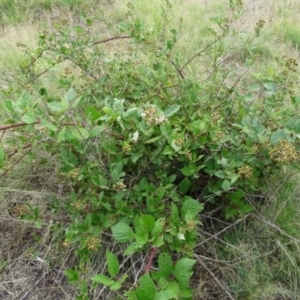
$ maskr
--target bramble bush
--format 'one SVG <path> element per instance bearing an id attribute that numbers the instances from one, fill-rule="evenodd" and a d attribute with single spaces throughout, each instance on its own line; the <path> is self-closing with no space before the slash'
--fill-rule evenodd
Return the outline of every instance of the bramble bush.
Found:
<path id="1" fill-rule="evenodd" d="M 250 51 L 264 24 L 259 20 L 252 36 L 246 37 L 232 28 L 239 15 L 239 6 L 231 3 L 230 18 L 215 18 L 214 30 L 209 30 L 211 42 L 189 58 L 178 44 L 182 33 L 184 20 L 178 20 L 178 28 L 169 28 L 168 11 L 173 8 L 167 3 L 159 22 L 151 27 L 136 16 L 133 5 L 129 3 L 126 19 L 118 25 L 116 36 L 95 41 L 94 22 L 99 22 L 83 14 L 84 25 L 71 26 L 64 20 L 52 31 L 43 31 L 39 37 L 39 46 L 34 52 L 23 45 L 27 57 L 20 70 L 23 81 L 19 87 L 14 86 L 4 92 L 5 99 L 1 103 L 1 109 L 7 118 L 1 129 L 2 133 L 15 132 L 5 138 L 5 144 L 0 147 L 0 162 L 3 177 L 27 154 L 44 164 L 54 165 L 61 181 L 69 184 L 71 188 L 69 200 L 62 203 L 54 198 L 52 210 L 63 210 L 69 221 L 61 224 L 64 229 L 64 248 L 74 244 L 79 261 L 77 268 L 65 270 L 68 280 L 80 286 L 79 299 L 89 299 L 89 289 L 101 284 L 131 300 L 192 299 L 192 292 L 189 286 L 195 262 L 193 250 L 197 242 L 197 226 L 203 226 L 200 212 L 221 209 L 220 218 L 233 219 L 251 212 L 252 207 L 246 198 L 256 193 L 262 193 L 269 177 L 284 167 L 298 163 L 300 124 L 298 114 L 300 99 L 293 88 L 293 78 L 298 66 L 295 60 L 286 58 L 278 59 L 278 68 L 262 75 L 249 71 L 259 58 Z M 126 271 L 125 258 L 136 253 L 147 253 L 146 264 L 135 281 Z M 107 270 L 90 278 L 86 277 L 85 267 L 97 250 L 106 255 Z M 41 226 L 41 216 L 36 208 L 29 207 L 23 216 Z M 122 254 L 104 249 L 106 244 L 113 241 L 126 245 Z M 235 67 L 237 62 L 247 66 L 247 71 Z M 17 152 L 20 158 L 13 159 Z"/>

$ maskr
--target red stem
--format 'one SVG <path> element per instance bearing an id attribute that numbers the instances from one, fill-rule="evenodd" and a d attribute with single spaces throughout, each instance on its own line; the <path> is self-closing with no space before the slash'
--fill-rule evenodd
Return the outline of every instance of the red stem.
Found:
<path id="1" fill-rule="evenodd" d="M 144 272 L 145 274 L 149 272 L 152 266 L 153 260 L 155 256 L 156 252 L 157 254 L 158 248 L 156 247 L 152 247 L 152 249 L 149 256 L 148 262 L 145 268 Z"/>

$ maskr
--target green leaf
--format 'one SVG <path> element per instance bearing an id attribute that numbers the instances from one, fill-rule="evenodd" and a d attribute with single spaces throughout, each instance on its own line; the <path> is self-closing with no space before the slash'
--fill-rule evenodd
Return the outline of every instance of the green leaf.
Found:
<path id="1" fill-rule="evenodd" d="M 104 285 L 109 286 L 113 285 L 117 282 L 113 280 L 107 276 L 100 274 L 98 274 L 94 276 L 90 279 L 98 283 L 100 283 Z"/>
<path id="2" fill-rule="evenodd" d="M 144 142 L 144 144 L 150 144 L 155 142 L 161 138 L 161 135 L 158 136 L 150 139 L 149 139 Z"/>
<path id="3" fill-rule="evenodd" d="M 160 269 L 160 273 L 165 277 L 168 277 L 171 273 L 173 269 L 173 263 L 171 257 L 169 253 L 161 253 L 159 256 L 158 260 L 158 264 Z"/>
<path id="4" fill-rule="evenodd" d="M 35 123 L 36 120 L 35 115 L 33 112 L 28 112 L 20 119 L 27 124 L 31 124 Z"/>
<path id="5" fill-rule="evenodd" d="M 119 282 L 116 282 L 110 286 L 110 289 L 113 291 L 119 290 L 122 286 L 123 285 Z"/>
<path id="6" fill-rule="evenodd" d="M 273 145 L 277 143 L 281 140 L 286 140 L 288 136 L 287 132 L 281 129 L 278 129 L 277 131 L 272 134 L 270 140 Z"/>
<path id="7" fill-rule="evenodd" d="M 174 269 L 174 275 L 177 280 L 178 280 L 180 288 L 184 288 L 188 287 L 189 283 L 189 281 L 193 273 L 192 269 L 194 265 L 196 262 L 197 261 L 189 258 L 182 258 L 175 264 Z"/>
<path id="8" fill-rule="evenodd" d="M 149 215 L 142 215 L 139 219 L 139 224 L 141 229 L 146 232 L 149 233 L 154 229 L 155 223 L 155 218 L 153 216 Z"/>
<path id="9" fill-rule="evenodd" d="M 138 300 L 153 300 L 155 297 L 156 292 L 156 288 L 154 283 L 152 279 L 149 274 L 148 272 L 147 274 L 143 275 L 139 280 L 139 285 L 136 290 L 136 293 Z"/>
<path id="10" fill-rule="evenodd" d="M 180 183 L 178 187 L 180 192 L 184 194 L 185 193 L 190 189 L 191 185 L 191 182 L 190 181 L 187 177 L 183 179 Z"/>
<path id="11" fill-rule="evenodd" d="M 56 132 L 58 129 L 59 128 L 55 125 L 51 123 L 46 121 L 47 120 L 43 120 L 42 122 L 42 126 L 43 125 L 46 127 L 50 130 Z"/>
<path id="12" fill-rule="evenodd" d="M 228 191 L 231 185 L 229 180 L 227 179 L 225 179 L 222 183 L 222 188 L 224 191 Z"/>
<path id="13" fill-rule="evenodd" d="M 159 218 L 159 219 L 155 221 L 155 224 L 153 229 L 151 233 L 152 237 L 156 237 L 157 236 L 161 233 L 162 233 L 165 223 L 165 218 Z"/>
<path id="14" fill-rule="evenodd" d="M 89 138 L 89 132 L 84 128 L 75 128 L 72 132 L 73 136 L 74 136 L 80 140 L 84 140 Z"/>
<path id="15" fill-rule="evenodd" d="M 55 112 L 61 112 L 63 109 L 63 107 L 61 103 L 57 102 L 51 102 L 47 103 L 48 108 L 52 111 Z"/>
<path id="16" fill-rule="evenodd" d="M 58 134 L 57 137 L 57 141 L 58 143 L 66 140 L 65 133 L 66 135 L 66 127 L 64 126 Z"/>
<path id="17" fill-rule="evenodd" d="M 93 23 L 91 19 L 86 19 L 87 25 L 88 26 L 92 26 Z"/>
<path id="18" fill-rule="evenodd" d="M 76 270 L 68 269 L 64 271 L 65 275 L 67 276 L 68 280 L 70 283 L 74 283 L 78 282 L 80 278 L 79 276 L 79 272 Z"/>
<path id="19" fill-rule="evenodd" d="M 182 105 L 171 105 L 168 107 L 167 108 L 164 113 L 167 118 L 172 116 L 177 112 L 178 112 L 181 106 Z"/>
<path id="20" fill-rule="evenodd" d="M 176 294 L 174 298 L 174 293 L 172 291 L 168 290 L 163 290 L 158 292 L 157 292 L 155 296 L 154 300 L 162 300 L 177 299 Z"/>
<path id="21" fill-rule="evenodd" d="M 108 271 L 110 276 L 113 277 L 117 275 L 118 275 L 119 271 L 119 262 L 115 254 L 112 253 L 108 251 L 106 251 L 106 255 L 107 261 Z"/>
<path id="22" fill-rule="evenodd" d="M 77 94 L 75 90 L 72 88 L 70 89 L 66 92 L 66 93 L 64 97 L 64 99 L 70 102 L 74 100 L 75 99 Z"/>
<path id="23" fill-rule="evenodd" d="M 182 217 L 183 217 L 184 219 L 189 212 L 189 216 L 193 219 L 203 210 L 203 205 L 199 203 L 200 202 L 196 200 L 188 197 L 186 197 L 186 199 L 183 204 L 181 210 Z"/>
<path id="24" fill-rule="evenodd" d="M 134 235 L 133 231 L 130 226 L 125 223 L 120 222 L 113 226 L 112 227 L 112 233 L 114 238 L 119 242 L 124 243 L 132 241 L 134 237 Z"/>
<path id="25" fill-rule="evenodd" d="M 141 248 L 141 245 L 139 243 L 135 242 L 132 243 L 125 249 L 124 254 L 126 256 L 133 254 L 137 250 Z"/>

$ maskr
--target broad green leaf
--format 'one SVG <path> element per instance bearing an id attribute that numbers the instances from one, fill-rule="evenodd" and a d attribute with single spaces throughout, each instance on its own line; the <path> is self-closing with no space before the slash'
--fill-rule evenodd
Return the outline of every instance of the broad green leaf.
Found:
<path id="1" fill-rule="evenodd" d="M 177 280 L 178 280 L 180 288 L 185 288 L 189 285 L 189 281 L 193 273 L 192 269 L 194 265 L 196 262 L 197 261 L 189 258 L 182 258 L 175 264 L 174 269 L 174 275 Z"/>
<path id="2" fill-rule="evenodd" d="M 119 262 L 115 254 L 111 253 L 113 252 L 106 251 L 107 264 L 108 270 L 110 276 L 113 277 L 117 275 L 118 275 L 119 271 Z"/>
<path id="3" fill-rule="evenodd" d="M 229 180 L 227 179 L 225 179 L 222 183 L 222 188 L 224 191 L 228 191 L 231 185 Z"/>
<path id="4" fill-rule="evenodd" d="M 167 108 L 164 113 L 167 118 L 172 116 L 177 112 L 178 112 L 181 106 L 182 105 L 171 105 L 168 107 Z"/>
<path id="5" fill-rule="evenodd" d="M 108 286 L 114 285 L 117 282 L 113 280 L 107 276 L 100 274 L 98 274 L 94 276 L 90 279 L 94 281 L 102 284 Z"/>
<path id="6" fill-rule="evenodd" d="M 89 138 L 89 132 L 84 128 L 75 128 L 72 132 L 73 136 L 74 136 L 80 140 L 84 140 Z"/>
<path id="7" fill-rule="evenodd" d="M 114 238 L 119 242 L 124 243 L 132 241 L 134 237 L 134 235 L 133 231 L 130 226 L 125 223 L 120 222 L 113 226 L 112 227 L 112 233 Z"/>
<path id="8" fill-rule="evenodd" d="M 190 181 L 187 177 L 183 179 L 180 183 L 178 189 L 179 187 L 179 191 L 182 193 L 186 193 L 190 188 L 191 186 L 191 182 Z"/>
<path id="9" fill-rule="evenodd" d="M 48 108 L 52 111 L 55 112 L 61 112 L 63 109 L 63 107 L 61 103 L 59 102 L 51 102 L 47 103 Z"/>
<path id="10" fill-rule="evenodd" d="M 179 298 L 175 298 L 176 296 L 172 291 L 168 290 L 163 290 L 158 292 L 157 292 L 155 296 L 154 300 L 164 300 L 177 299 Z"/>
<path id="11" fill-rule="evenodd" d="M 164 246 L 164 236 L 162 235 L 158 235 L 160 236 L 156 236 L 153 241 L 152 243 L 153 245 L 154 246 L 158 248 L 162 246 L 163 244 Z"/>
<path id="12" fill-rule="evenodd" d="M 185 198 L 187 198 L 184 202 L 181 209 L 181 213 L 183 218 L 185 218 L 186 214 L 189 213 L 191 218 L 194 219 L 203 209 L 203 205 L 199 203 L 200 202 L 196 200 L 188 197 Z"/>
<path id="13" fill-rule="evenodd" d="M 159 256 L 158 260 L 158 264 L 160 269 L 160 273 L 165 277 L 168 277 L 171 273 L 173 269 L 173 263 L 171 257 L 169 253 L 161 253 Z"/>
<path id="14" fill-rule="evenodd" d="M 28 112 L 20 119 L 27 124 L 32 124 L 36 121 L 35 114 L 32 112 Z"/>
<path id="15" fill-rule="evenodd" d="M 139 280 L 139 285 L 136 290 L 136 293 L 138 300 L 153 300 L 155 297 L 156 292 L 156 288 L 154 283 L 152 279 L 149 274 L 148 272 L 147 274 L 143 275 Z"/>
<path id="16" fill-rule="evenodd" d="M 142 230 L 148 233 L 149 233 L 154 229 L 155 223 L 155 218 L 153 216 L 149 215 L 142 215 L 139 219 L 139 224 Z"/>
<path id="17" fill-rule="evenodd" d="M 96 121 L 98 119 L 102 116 L 102 113 L 97 109 L 93 106 L 87 106 L 85 109 L 85 113 L 88 119 L 92 121 Z"/>

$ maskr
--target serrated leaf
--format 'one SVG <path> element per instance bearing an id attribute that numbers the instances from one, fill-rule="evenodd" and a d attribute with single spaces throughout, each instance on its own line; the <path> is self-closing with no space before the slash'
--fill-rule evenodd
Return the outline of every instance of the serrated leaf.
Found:
<path id="1" fill-rule="evenodd" d="M 125 223 L 120 222 L 113 226 L 112 227 L 112 234 L 116 241 L 123 243 L 129 242 L 133 240 L 134 236 L 133 230 L 132 230 L 130 226 Z"/>
<path id="2" fill-rule="evenodd" d="M 113 285 L 117 282 L 113 280 L 107 276 L 100 274 L 98 274 L 94 276 L 90 279 L 98 283 L 100 283 L 104 285 L 109 286 Z"/>
<path id="3" fill-rule="evenodd" d="M 36 120 L 35 115 L 33 112 L 28 112 L 20 119 L 27 124 L 31 124 L 35 123 Z"/>
<path id="4" fill-rule="evenodd" d="M 117 275 L 118 275 L 119 271 L 119 262 L 115 254 L 111 253 L 113 252 L 106 251 L 107 264 L 108 270 L 110 276 L 113 277 Z"/>
<path id="5" fill-rule="evenodd" d="M 168 277 L 171 273 L 173 269 L 173 263 L 171 257 L 169 253 L 161 253 L 159 256 L 158 260 L 158 264 L 160 269 L 160 273 L 165 277 Z"/>
<path id="6" fill-rule="evenodd" d="M 179 283 L 180 288 L 185 288 L 188 286 L 189 282 L 190 279 L 193 273 L 192 269 L 194 265 L 196 262 L 197 261 L 189 258 L 182 258 L 175 264 L 174 269 L 174 275 L 178 281 Z"/>
<path id="7" fill-rule="evenodd" d="M 200 202 L 196 200 L 191 198 L 187 198 L 184 202 L 181 209 L 181 214 L 184 219 L 187 213 L 189 213 L 189 218 L 190 216 L 193 220 L 203 209 L 203 205 L 199 203 Z"/>
<path id="8" fill-rule="evenodd" d="M 167 108 L 164 113 L 167 118 L 172 116 L 177 112 L 178 112 L 181 106 L 182 105 L 171 105 L 168 107 Z"/>
<path id="9" fill-rule="evenodd" d="M 165 218 L 161 218 L 157 220 L 156 219 L 154 227 L 151 233 L 152 237 L 156 237 L 157 236 L 161 233 L 162 233 L 165 223 Z"/>
<path id="10" fill-rule="evenodd" d="M 149 274 L 148 272 L 147 274 L 143 275 L 139 280 L 139 285 L 136 290 L 136 293 L 138 300 L 153 300 L 155 297 L 156 292 L 156 288 L 154 283 L 152 279 Z"/>

